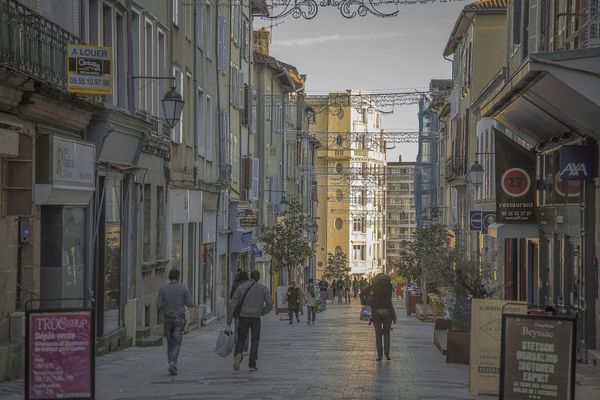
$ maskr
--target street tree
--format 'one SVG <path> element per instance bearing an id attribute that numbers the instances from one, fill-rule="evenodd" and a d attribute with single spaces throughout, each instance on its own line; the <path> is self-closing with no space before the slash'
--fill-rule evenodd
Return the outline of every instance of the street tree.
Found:
<path id="1" fill-rule="evenodd" d="M 265 252 L 272 256 L 276 261 L 274 268 L 276 270 L 287 269 L 288 277 L 292 277 L 292 270 L 307 260 L 314 252 L 308 240 L 308 233 L 312 226 L 300 203 L 295 200 L 290 200 L 287 211 L 278 217 L 277 221 L 274 226 L 270 227 L 263 226 L 260 228 L 259 239 L 265 243 Z"/>
<path id="2" fill-rule="evenodd" d="M 337 252 L 333 253 L 328 253 L 327 264 L 323 276 L 327 279 L 342 279 L 350 273 L 350 269 L 346 253 L 342 252 Z"/>

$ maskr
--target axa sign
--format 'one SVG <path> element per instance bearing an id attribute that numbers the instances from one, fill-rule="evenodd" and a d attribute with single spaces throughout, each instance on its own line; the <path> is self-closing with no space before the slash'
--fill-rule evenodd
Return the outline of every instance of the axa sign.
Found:
<path id="1" fill-rule="evenodd" d="M 560 158 L 559 170 L 560 180 L 574 180 L 581 181 L 590 180 L 596 177 L 595 164 L 595 153 L 594 148 L 587 146 L 564 146 L 560 148 L 559 160 Z"/>

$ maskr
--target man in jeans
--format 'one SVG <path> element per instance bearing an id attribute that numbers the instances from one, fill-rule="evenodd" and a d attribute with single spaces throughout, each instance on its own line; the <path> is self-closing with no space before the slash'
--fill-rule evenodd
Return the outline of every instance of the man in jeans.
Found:
<path id="1" fill-rule="evenodd" d="M 190 292 L 184 284 L 179 283 L 180 271 L 177 269 L 171 269 L 168 276 L 170 282 L 166 284 L 159 290 L 157 301 L 158 308 L 164 312 L 164 334 L 167 340 L 168 372 L 172 375 L 177 375 L 178 371 L 177 366 L 177 362 L 182 340 L 183 331 L 186 323 L 185 318 L 185 307 L 192 307 L 192 302 Z"/>
<path id="2" fill-rule="evenodd" d="M 251 332 L 251 345 L 249 363 L 250 372 L 256 371 L 256 364 L 260 335 L 261 322 L 260 317 L 270 312 L 274 303 L 267 287 L 259 282 L 260 278 L 260 272 L 255 270 L 250 273 L 250 281 L 241 284 L 236 290 L 229 306 L 229 311 L 227 314 L 227 323 L 229 327 L 233 318 L 232 314 L 238 304 L 241 304 L 237 340 L 235 347 L 233 369 L 237 371 L 243 358 L 242 349 L 244 343 L 250 330 Z"/>

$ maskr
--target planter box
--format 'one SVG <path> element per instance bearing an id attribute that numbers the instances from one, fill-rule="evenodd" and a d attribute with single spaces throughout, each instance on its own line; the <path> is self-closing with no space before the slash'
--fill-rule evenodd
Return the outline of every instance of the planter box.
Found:
<path id="1" fill-rule="evenodd" d="M 449 363 L 465 364 L 469 364 L 470 332 L 448 330 L 447 339 L 447 343 L 446 362 Z"/>
<path id="2" fill-rule="evenodd" d="M 409 294 L 407 301 L 407 307 L 406 305 L 407 315 L 409 316 L 416 313 L 416 304 L 422 304 L 422 298 L 420 294 Z"/>

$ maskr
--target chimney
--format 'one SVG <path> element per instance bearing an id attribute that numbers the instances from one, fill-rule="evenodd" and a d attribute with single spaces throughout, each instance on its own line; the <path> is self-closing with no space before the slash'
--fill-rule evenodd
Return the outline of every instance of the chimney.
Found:
<path id="1" fill-rule="evenodd" d="M 253 32 L 254 45 L 253 49 L 255 53 L 261 54 L 269 57 L 270 36 L 270 32 L 266 28 L 262 28 L 259 30 Z"/>

